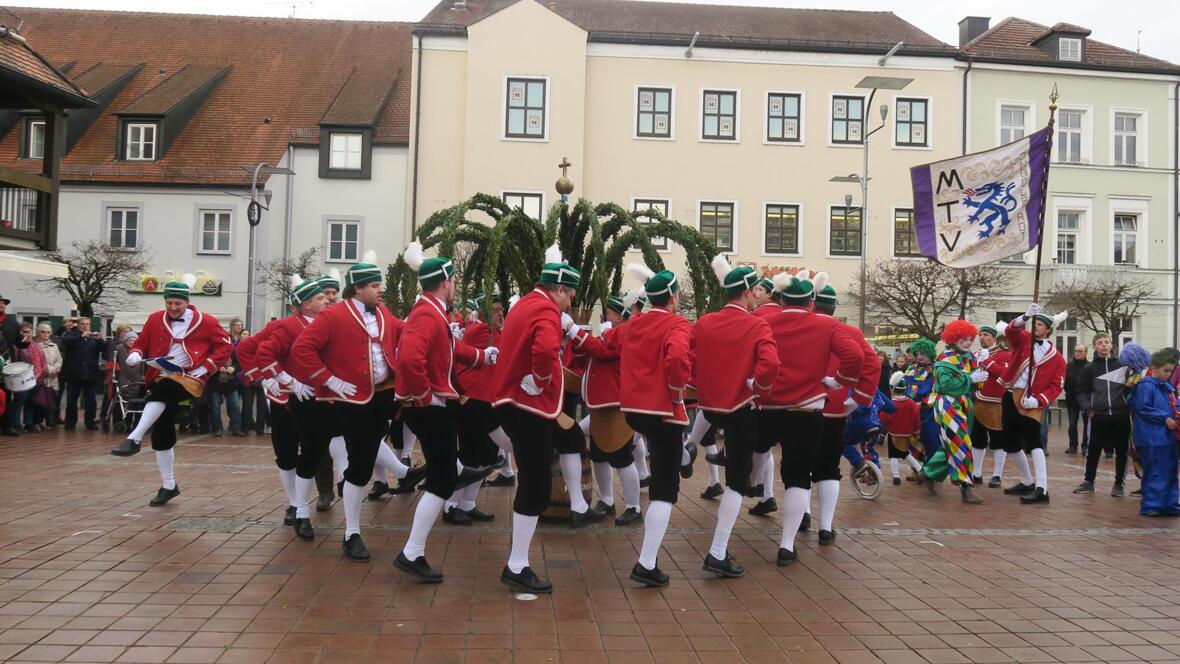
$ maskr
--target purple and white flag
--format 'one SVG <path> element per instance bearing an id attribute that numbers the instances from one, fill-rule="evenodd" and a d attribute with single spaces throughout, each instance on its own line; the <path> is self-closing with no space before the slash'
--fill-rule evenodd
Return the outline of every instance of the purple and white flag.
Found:
<path id="1" fill-rule="evenodd" d="M 1020 140 L 989 150 L 911 168 L 916 234 L 921 253 L 949 267 L 963 268 L 981 265 L 1026 252 L 1036 247 L 1040 238 L 1040 225 L 1047 194 L 1047 175 L 1052 139 L 1052 127 L 1047 127 Z"/>

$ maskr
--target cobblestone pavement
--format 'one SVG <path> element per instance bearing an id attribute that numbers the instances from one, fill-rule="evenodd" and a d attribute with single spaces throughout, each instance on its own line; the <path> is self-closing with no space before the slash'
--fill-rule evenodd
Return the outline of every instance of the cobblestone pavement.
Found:
<path id="1" fill-rule="evenodd" d="M 343 505 L 313 515 L 318 539 L 306 544 L 281 525 L 285 504 L 267 437 L 184 439 L 175 454 L 182 495 L 161 509 L 146 505 L 160 482 L 151 451 L 124 460 L 107 455 L 117 438 L 92 432 L 50 433 L 0 439 L 0 660 L 91 662 L 572 662 L 576 664 L 660 662 L 840 664 L 990 662 L 1180 662 L 1180 521 L 1139 517 L 1137 499 L 1109 497 L 1114 461 L 1103 460 L 1096 495 L 1072 496 L 1084 460 L 1063 454 L 1062 430 L 1054 429 L 1050 467 L 1052 505 L 1024 506 L 998 490 L 983 488 L 984 505 L 964 506 L 951 486 L 932 498 L 916 485 L 887 486 L 878 502 L 865 501 L 847 490 L 841 494 L 836 545 L 819 548 L 814 531 L 800 538 L 800 563 L 786 569 L 774 566 L 781 512 L 766 518 L 742 514 L 729 549 L 750 571 L 743 579 L 719 580 L 699 569 L 711 539 L 716 504 L 702 499 L 704 459 L 684 486 L 659 561 L 673 581 L 665 590 L 638 589 L 627 577 L 643 535 L 641 528 L 541 526 L 532 551 L 533 566 L 555 583 L 555 593 L 531 600 L 515 597 L 497 581 L 508 550 L 511 488 L 485 488 L 479 503 L 498 518 L 487 527 L 438 525 L 428 545 L 428 559 L 447 574 L 441 586 L 421 585 L 392 568 L 392 561 L 406 536 L 417 496 L 399 496 L 363 505 L 364 536 L 374 560 L 360 565 L 341 558 Z"/>

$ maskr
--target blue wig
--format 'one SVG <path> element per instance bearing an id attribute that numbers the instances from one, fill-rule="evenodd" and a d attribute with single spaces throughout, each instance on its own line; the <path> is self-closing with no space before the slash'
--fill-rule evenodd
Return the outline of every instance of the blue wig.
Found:
<path id="1" fill-rule="evenodd" d="M 1134 342 L 1130 342 L 1123 346 L 1119 355 L 1119 360 L 1134 372 L 1139 373 L 1147 369 L 1150 364 L 1151 357 L 1151 353 L 1142 346 Z"/>

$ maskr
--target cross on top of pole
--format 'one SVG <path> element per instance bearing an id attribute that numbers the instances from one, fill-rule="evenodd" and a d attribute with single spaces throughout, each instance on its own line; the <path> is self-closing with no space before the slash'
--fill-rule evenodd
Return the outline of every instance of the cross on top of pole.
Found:
<path id="1" fill-rule="evenodd" d="M 567 172 L 568 168 L 572 167 L 572 163 L 569 162 L 567 157 L 563 157 L 562 162 L 558 166 L 562 171 L 562 176 L 567 176 L 568 174 Z"/>

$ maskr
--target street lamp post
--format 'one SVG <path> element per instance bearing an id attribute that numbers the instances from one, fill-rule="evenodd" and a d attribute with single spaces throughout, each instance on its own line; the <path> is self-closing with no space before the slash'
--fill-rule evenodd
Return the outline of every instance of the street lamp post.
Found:
<path id="1" fill-rule="evenodd" d="M 250 201 L 247 211 L 247 219 L 250 226 L 248 256 L 248 267 L 245 318 L 247 328 L 255 332 L 254 317 L 254 307 L 256 263 L 256 247 L 257 227 L 261 223 L 262 211 L 268 210 L 272 195 L 271 190 L 262 190 L 264 204 L 258 201 L 258 179 L 261 174 L 276 175 L 295 175 L 293 170 L 283 167 L 274 167 L 264 163 L 259 163 L 253 168 L 243 167 L 247 172 L 252 172 L 251 195 Z"/>

